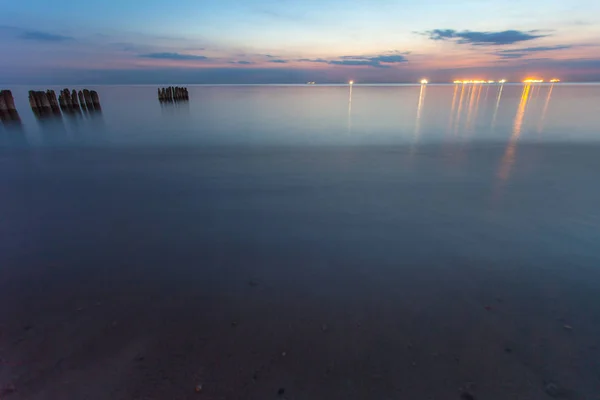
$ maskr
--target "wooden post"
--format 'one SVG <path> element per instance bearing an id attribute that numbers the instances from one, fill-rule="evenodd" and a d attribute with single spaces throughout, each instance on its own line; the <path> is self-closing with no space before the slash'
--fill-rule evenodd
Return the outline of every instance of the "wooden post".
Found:
<path id="1" fill-rule="evenodd" d="M 80 106 L 81 106 L 82 110 L 84 110 L 86 109 L 86 105 L 84 95 L 82 91 L 80 89 L 78 93 L 78 98 Z"/>
<path id="2" fill-rule="evenodd" d="M 59 106 L 62 110 L 66 109 L 66 101 L 64 97 L 64 94 L 61 92 L 58 97 Z"/>
<path id="3" fill-rule="evenodd" d="M 39 111 L 38 110 L 37 102 L 36 99 L 36 95 L 34 91 L 30 90 L 29 93 L 29 97 L 28 97 L 31 109 L 35 112 Z"/>
<path id="4" fill-rule="evenodd" d="M 3 97 L 7 110 L 9 113 L 16 112 L 16 109 L 13 96 L 11 91 L 9 90 L 3 90 L 1 91 L 0 92 L 0 97 Z"/>
<path id="5" fill-rule="evenodd" d="M 60 111 L 59 102 L 58 102 L 56 94 L 54 90 L 47 90 L 46 93 L 47 98 L 49 99 L 50 105 L 52 109 L 55 113 Z"/>
<path id="6" fill-rule="evenodd" d="M 77 91 L 75 90 L 73 90 L 71 96 L 73 107 L 78 110 L 79 109 L 79 105 Z"/>
<path id="7" fill-rule="evenodd" d="M 84 88 L 83 93 L 86 105 L 89 110 L 93 110 L 94 107 L 93 106 L 91 95 L 89 90 Z"/>
<path id="8" fill-rule="evenodd" d="M 3 117 L 8 116 L 8 108 L 4 95 L 4 91 L 0 91 L 0 117 L 5 118 Z"/>
<path id="9" fill-rule="evenodd" d="M 69 110 L 73 108 L 73 105 L 70 92 L 68 88 L 65 88 L 63 91 L 63 96 L 65 100 L 66 105 Z"/>
<path id="10" fill-rule="evenodd" d="M 99 110 L 101 108 L 100 103 L 99 97 L 97 92 L 93 90 L 90 92 L 91 98 L 95 108 Z"/>
<path id="11" fill-rule="evenodd" d="M 46 93 L 42 91 L 38 92 L 37 91 L 37 96 L 36 96 L 39 100 L 40 107 L 42 111 L 46 112 L 51 110 L 51 104 L 48 98 Z"/>

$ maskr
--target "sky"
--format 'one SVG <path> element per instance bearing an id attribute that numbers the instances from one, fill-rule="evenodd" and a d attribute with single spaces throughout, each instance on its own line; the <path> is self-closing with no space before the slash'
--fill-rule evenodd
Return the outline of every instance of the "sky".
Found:
<path id="1" fill-rule="evenodd" d="M 358 83 L 413 83 L 425 78 L 432 82 L 474 79 L 519 81 L 533 77 L 543 79 L 559 78 L 565 81 L 600 81 L 600 1 L 594 0 L 192 0 L 108 0 L 96 1 L 74 0 L 0 0 L 0 83 L 19 84 L 68 84 L 299 83 L 341 83 L 353 80 Z"/>

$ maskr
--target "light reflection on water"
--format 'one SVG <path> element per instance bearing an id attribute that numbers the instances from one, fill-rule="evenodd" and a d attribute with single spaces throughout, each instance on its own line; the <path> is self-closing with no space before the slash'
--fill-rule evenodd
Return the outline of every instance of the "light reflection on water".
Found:
<path id="1" fill-rule="evenodd" d="M 532 84 L 529 88 L 527 101 L 522 104 L 522 93 L 529 86 L 517 85 L 430 85 L 416 86 L 282 86 L 222 87 L 196 86 L 190 88 L 192 97 L 189 103 L 159 104 L 153 87 L 138 86 L 130 87 L 97 87 L 105 110 L 100 114 L 90 115 L 88 111 L 66 114 L 57 119 L 37 122 L 27 103 L 26 87 L 12 88 L 28 144 L 33 146 L 56 145 L 168 145 L 195 144 L 320 145 L 409 144 L 414 145 L 444 142 L 509 142 L 516 129 L 523 132 L 518 140 L 535 142 L 566 141 L 597 141 L 595 128 L 600 117 L 591 109 L 600 99 L 600 86 Z M 527 104 L 527 118 L 517 116 L 524 113 L 523 104 Z M 6 131 L 12 124 L 3 120 L 3 127 Z M 100 139 L 96 131 L 103 131 L 106 136 Z M 520 120 L 520 127 L 515 129 L 515 120 Z"/>

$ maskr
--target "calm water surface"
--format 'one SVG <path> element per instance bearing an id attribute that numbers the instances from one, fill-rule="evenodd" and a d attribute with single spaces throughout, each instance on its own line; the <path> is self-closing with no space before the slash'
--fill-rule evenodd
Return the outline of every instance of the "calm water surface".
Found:
<path id="1" fill-rule="evenodd" d="M 291 398 L 371 398 L 458 399 L 467 390 L 482 399 L 597 399 L 600 392 L 600 302 L 597 295 L 600 285 L 600 85 L 299 86 L 191 86 L 189 103 L 159 104 L 154 86 L 97 86 L 103 110 L 36 119 L 27 105 L 27 87 L 12 88 L 21 120 L 0 124 L 0 256 L 1 320 L 12 342 L 1 342 L 0 357 L 28 359 L 34 366 L 0 371 L 21 385 L 21 398 L 78 398 L 92 386 L 100 398 L 151 398 L 158 393 L 186 397 L 198 378 L 208 382 L 206 391 L 216 398 L 275 398 L 280 385 Z M 86 385 L 61 386 L 57 377 L 94 376 Z M 98 362 L 131 378 L 96 377 Z M 143 373 L 131 362 L 140 351 L 150 360 Z M 86 319 L 72 310 L 94 308 Z M 66 359 L 61 370 L 56 372 L 57 359 Z"/>

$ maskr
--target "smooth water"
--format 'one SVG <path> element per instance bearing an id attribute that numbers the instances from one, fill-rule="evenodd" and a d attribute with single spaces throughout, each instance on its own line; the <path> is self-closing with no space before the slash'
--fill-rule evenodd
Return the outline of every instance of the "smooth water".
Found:
<path id="1" fill-rule="evenodd" d="M 281 385 L 292 398 L 460 398 L 461 391 L 474 392 L 481 399 L 595 398 L 600 391 L 600 304 L 597 295 L 600 284 L 600 85 L 336 86 L 191 86 L 189 103 L 159 104 L 154 86 L 99 86 L 102 110 L 37 119 L 28 107 L 25 87 L 12 88 L 22 121 L 4 122 L 0 129 L 0 257 L 2 321 L 15 338 L 24 324 L 39 327 L 39 331 L 7 352 L 15 357 L 47 350 L 35 367 L 53 375 L 56 358 L 71 360 L 62 377 L 83 370 L 90 378 L 95 372 L 90 362 L 142 340 L 141 351 L 161 356 L 141 374 L 130 362 L 129 353 L 111 358 L 123 376 L 136 376 L 126 384 L 112 376 L 87 382 L 100 393 L 109 386 L 125 399 L 135 393 L 186 394 L 199 367 L 215 398 L 272 398 Z M 64 388 L 26 370 L 10 371 L 27 384 L 22 398 L 79 397 L 81 387 Z M 111 305 L 92 321 L 80 322 L 69 312 L 98 303 Z M 170 381 L 152 380 L 166 364 Z M 123 331 L 109 338 L 113 319 Z M 257 370 L 265 379 L 251 384 Z M 104 335 L 90 333 L 95 322 Z M 90 347 L 106 349 L 90 355 Z"/>

